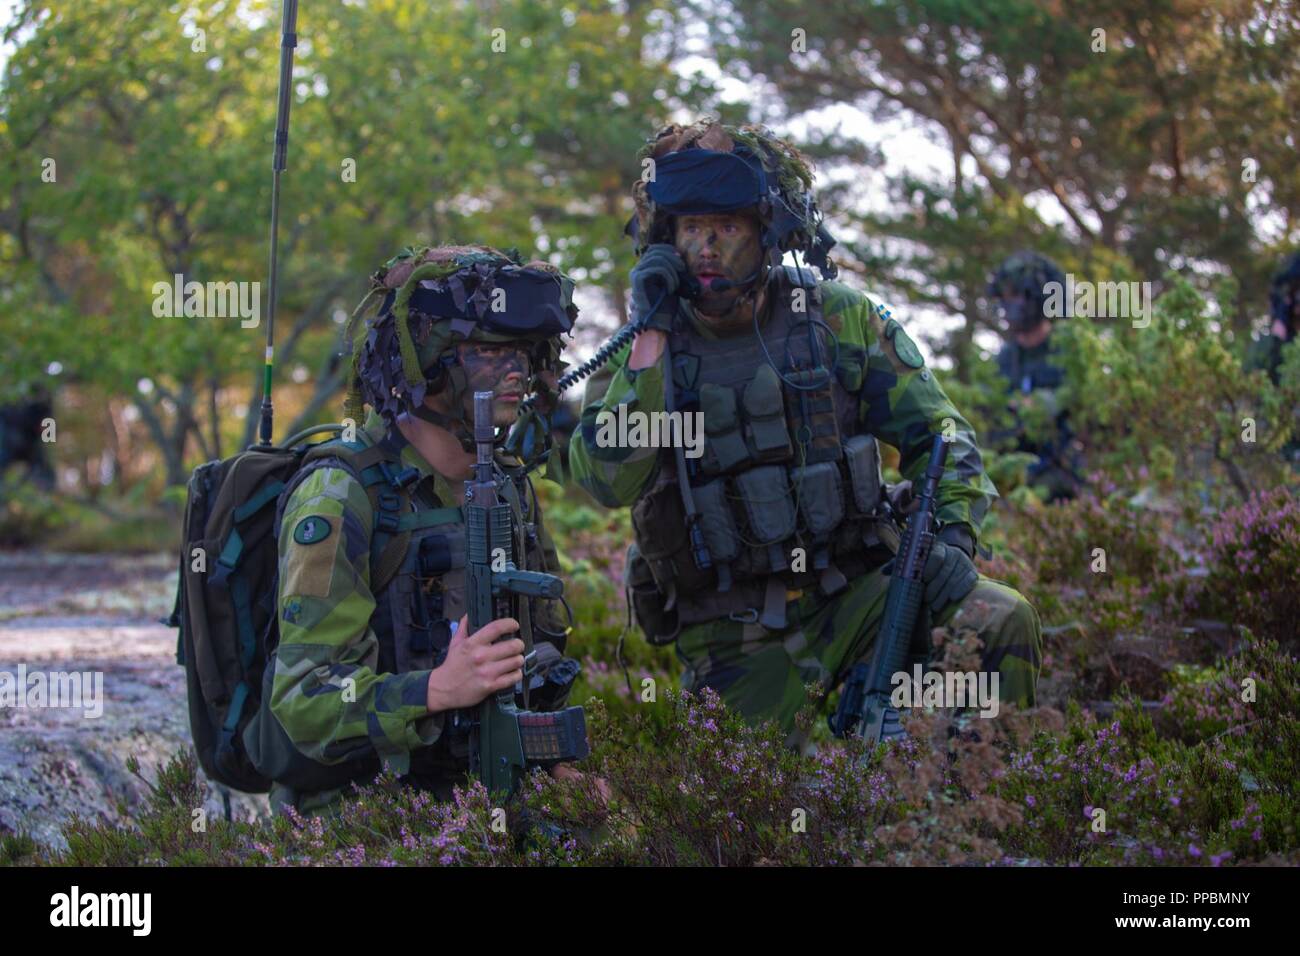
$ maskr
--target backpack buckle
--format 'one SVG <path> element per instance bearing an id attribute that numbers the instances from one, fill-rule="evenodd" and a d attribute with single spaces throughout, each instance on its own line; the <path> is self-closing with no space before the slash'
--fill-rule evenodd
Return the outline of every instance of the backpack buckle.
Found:
<path id="1" fill-rule="evenodd" d="M 421 475 L 418 469 L 408 466 L 395 473 L 392 464 L 388 461 L 382 461 L 377 464 L 381 472 L 388 483 L 397 491 L 420 479 Z"/>

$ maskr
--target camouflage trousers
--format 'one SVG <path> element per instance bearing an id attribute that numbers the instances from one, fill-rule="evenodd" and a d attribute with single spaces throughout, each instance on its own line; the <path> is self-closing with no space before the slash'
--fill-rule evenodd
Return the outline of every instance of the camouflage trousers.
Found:
<path id="1" fill-rule="evenodd" d="M 677 640 L 677 655 L 684 665 L 683 688 L 694 693 L 708 686 L 751 724 L 770 719 L 779 722 L 793 747 L 804 743 L 795 732 L 795 716 L 808 703 L 805 685 L 817 682 L 827 691 L 841 684 L 854 664 L 869 657 L 883 617 L 889 578 L 878 569 L 853 580 L 845 591 L 828 599 L 819 593 L 807 594 L 787 606 L 788 629 L 772 633 L 758 624 L 719 619 L 684 628 Z M 974 630 L 983 642 L 981 669 L 999 674 L 999 700 L 1025 707 L 1034 705 L 1042 654 L 1041 626 L 1037 612 L 1014 588 L 982 576 L 967 597 L 944 608 L 932 622 L 956 631 Z"/>

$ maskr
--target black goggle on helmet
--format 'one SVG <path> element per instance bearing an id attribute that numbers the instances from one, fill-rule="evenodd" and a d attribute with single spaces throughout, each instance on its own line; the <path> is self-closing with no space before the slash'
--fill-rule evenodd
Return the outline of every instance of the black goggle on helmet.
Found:
<path id="1" fill-rule="evenodd" d="M 391 426 L 399 414 L 410 413 L 425 417 L 424 399 L 430 391 L 439 391 L 450 378 L 453 408 L 459 403 L 465 384 L 454 346 L 460 342 L 497 343 L 522 342 L 528 346 L 533 375 L 530 388 L 546 389 L 538 374 L 559 372 L 562 335 L 571 331 L 578 311 L 573 302 L 574 281 L 557 270 L 519 263 L 518 258 L 481 247 L 458 247 L 454 256 L 438 249 L 406 250 L 372 277 L 372 291 L 353 314 L 353 322 L 375 295 L 384 295 L 375 318 L 366 323 L 365 335 L 354 337 L 354 378 L 348 401 L 349 416 L 358 417 L 362 400 L 377 410 Z"/>

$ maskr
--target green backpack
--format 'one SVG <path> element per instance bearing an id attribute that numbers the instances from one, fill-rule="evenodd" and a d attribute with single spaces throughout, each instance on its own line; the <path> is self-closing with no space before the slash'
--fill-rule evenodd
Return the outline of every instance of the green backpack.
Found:
<path id="1" fill-rule="evenodd" d="M 281 727 L 257 726 L 261 700 L 269 685 L 269 662 L 278 643 L 277 605 L 278 563 L 277 522 L 283 496 L 309 471 L 334 459 L 363 482 L 376 517 L 371 550 L 372 588 L 376 594 L 393 578 L 405 555 L 411 532 L 398 516 L 409 507 L 408 475 L 402 472 L 398 452 L 383 443 L 345 442 L 339 437 L 314 445 L 302 443 L 311 434 L 342 431 L 342 426 L 328 425 L 302 431 L 280 446 L 254 446 L 228 459 L 209 462 L 195 469 L 189 481 L 176 603 L 167 624 L 178 628 L 177 663 L 185 667 L 191 732 L 201 767 L 211 779 L 239 791 L 261 794 L 286 775 L 307 790 L 341 785 L 378 760 L 326 766 L 295 752 Z M 245 730 L 255 749 L 267 750 L 267 758 L 249 751 Z M 268 766 L 285 767 L 286 759 L 292 766 L 285 774 Z M 275 740 L 259 749 L 257 741 Z"/>

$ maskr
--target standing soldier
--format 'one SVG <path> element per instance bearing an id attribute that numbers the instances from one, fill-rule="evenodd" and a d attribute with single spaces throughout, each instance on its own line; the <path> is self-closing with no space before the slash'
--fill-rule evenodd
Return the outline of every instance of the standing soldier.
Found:
<path id="1" fill-rule="evenodd" d="M 406 250 L 374 275 L 371 296 L 382 297 L 378 315 L 357 334 L 347 415 L 360 419 L 362 400 L 373 409 L 345 455 L 317 460 L 299 472 L 281 500 L 277 607 L 280 638 L 257 719 L 246 735 L 255 764 L 273 781 L 272 806 L 314 812 L 330 805 L 350 781 L 367 782 L 382 761 L 409 782 L 447 799 L 468 768 L 468 742 L 451 715 L 525 679 L 524 641 L 504 638 L 522 626 L 513 619 L 498 620 L 468 635 L 465 616 L 465 530 L 460 507 L 476 455 L 471 422 L 474 391 L 493 391 L 497 426 L 510 425 L 525 392 L 553 388 L 562 341 L 573 322 L 572 281 L 544 263 L 522 263 L 486 246 Z M 568 629 L 552 604 L 537 600 L 529 616 L 537 658 L 527 666 L 534 710 L 562 707 L 577 672 L 577 663 L 561 657 Z M 554 572 L 560 563 L 519 462 L 497 455 L 508 480 L 503 493 L 515 512 L 521 568 Z M 404 531 L 410 533 L 404 550 L 390 547 Z"/>
<path id="2" fill-rule="evenodd" d="M 1006 321 L 1009 338 L 997 356 L 997 364 L 1011 394 L 1011 408 L 1017 422 L 1008 437 L 1016 439 L 1016 450 L 1036 455 L 1037 460 L 1028 470 L 1028 483 L 1041 490 L 1049 501 L 1073 498 L 1079 492 L 1081 459 L 1066 413 L 1057 396 L 1065 375 L 1055 361 L 1055 350 L 1051 341 L 1052 321 L 1044 309 L 1050 283 L 1065 284 L 1065 275 L 1051 259 L 1031 251 L 1020 251 L 1007 258 L 992 277 L 987 292 L 996 301 Z M 1032 434 L 1036 429 L 1025 420 L 1035 417 L 1030 409 L 1038 411 L 1039 430 L 1048 432 L 1044 435 Z"/>
<path id="3" fill-rule="evenodd" d="M 1286 259 L 1270 284 L 1270 303 L 1271 323 L 1269 332 L 1252 342 L 1245 364 L 1247 370 L 1264 370 L 1276 387 L 1279 383 L 1284 347 L 1292 348 L 1300 325 L 1300 252 L 1296 252 Z M 1286 461 L 1300 463 L 1300 435 L 1294 435 L 1281 452 Z"/>
<path id="4" fill-rule="evenodd" d="M 1296 252 L 1286 259 L 1278 273 L 1273 277 L 1270 287 L 1270 309 L 1272 321 L 1268 333 L 1253 342 L 1246 363 L 1248 369 L 1261 369 L 1266 371 L 1273 383 L 1278 385 L 1283 346 L 1294 341 L 1300 324 L 1300 252 Z"/>
<path id="5" fill-rule="evenodd" d="M 835 275 L 826 255 L 831 245 L 811 191 L 812 176 L 800 153 L 761 127 L 733 127 L 706 120 L 662 129 L 642 154 L 646 173 L 633 187 L 637 214 L 631 227 L 641 258 L 631 274 L 635 315 L 654 314 L 649 330 L 615 358 L 604 394 L 591 387 L 569 456 L 576 481 L 607 506 L 631 505 L 636 542 L 629 553 L 628 584 L 638 623 L 654 643 L 676 642 L 688 691 L 710 687 L 749 721 L 777 720 L 796 746 L 795 716 L 806 702 L 805 683 L 836 687 L 870 651 L 881 621 L 898 530 L 882 494 L 877 437 L 899 448 L 904 477 L 919 480 L 936 434 L 952 438 L 947 469 L 939 488 L 937 541 L 925 570 L 925 601 L 933 624 L 974 629 L 984 642 L 983 668 L 1000 675 L 1000 700 L 1032 705 L 1041 656 L 1041 632 L 1036 611 L 1013 589 L 979 576 L 972 560 L 982 520 L 996 491 L 985 475 L 971 428 L 949 401 L 901 325 L 884 306 L 838 282 L 816 280 L 806 268 L 781 266 L 783 252 L 798 253 L 825 275 Z M 682 448 L 608 446 L 598 439 L 603 412 L 613 414 L 635 412 L 700 414 L 705 438 L 701 455 L 687 459 Z"/>

